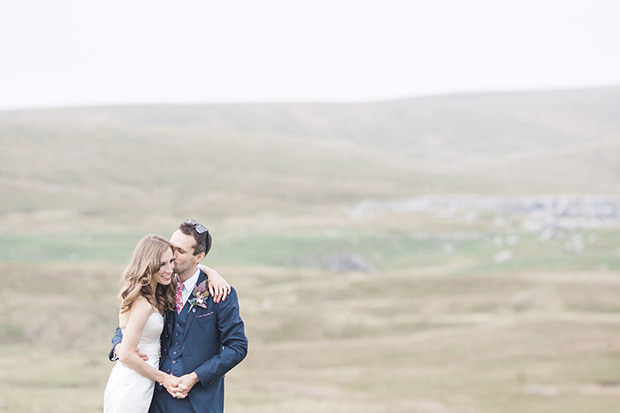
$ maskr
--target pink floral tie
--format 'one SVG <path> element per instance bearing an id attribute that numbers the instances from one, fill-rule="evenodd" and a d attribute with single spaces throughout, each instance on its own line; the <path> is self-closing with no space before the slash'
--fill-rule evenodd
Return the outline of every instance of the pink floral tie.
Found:
<path id="1" fill-rule="evenodd" d="M 176 309 L 178 314 L 180 314 L 182 310 L 183 306 L 183 301 L 182 294 L 183 286 L 184 286 L 182 282 L 177 283 L 176 296 Z"/>

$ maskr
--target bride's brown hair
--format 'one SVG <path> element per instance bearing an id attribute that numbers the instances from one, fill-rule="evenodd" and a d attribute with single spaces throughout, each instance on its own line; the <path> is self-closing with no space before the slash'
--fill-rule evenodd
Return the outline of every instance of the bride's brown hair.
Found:
<path id="1" fill-rule="evenodd" d="M 176 281 L 173 277 L 169 285 L 158 284 L 154 292 L 150 284 L 153 276 L 160 268 L 162 254 L 168 249 L 172 249 L 171 244 L 163 238 L 157 235 L 151 234 L 144 237 L 139 241 L 134 251 L 130 262 L 121 279 L 122 285 L 119 295 L 121 313 L 127 312 L 135 300 L 140 296 L 145 297 L 150 304 L 162 311 L 175 308 L 175 301 Z"/>

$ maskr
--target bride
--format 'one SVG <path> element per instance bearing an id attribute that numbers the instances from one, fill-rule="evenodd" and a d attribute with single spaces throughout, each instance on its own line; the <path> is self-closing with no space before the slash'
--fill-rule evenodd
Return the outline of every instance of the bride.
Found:
<path id="1" fill-rule="evenodd" d="M 123 333 L 123 339 L 115 351 L 121 361 L 116 363 L 110 375 L 104 394 L 104 412 L 109 413 L 129 412 L 133 413 L 148 412 L 153 393 L 155 380 L 171 392 L 178 392 L 179 378 L 159 370 L 160 346 L 160 337 L 164 324 L 163 314 L 166 310 L 175 308 L 174 256 L 171 244 L 163 238 L 156 235 L 147 235 L 140 240 L 135 249 L 129 265 L 123 274 L 121 291 L 119 297 L 121 302 L 119 316 L 119 326 Z M 146 361 L 137 354 L 136 349 L 149 357 Z M 183 393 L 177 393 L 179 397 L 184 397 Z"/>

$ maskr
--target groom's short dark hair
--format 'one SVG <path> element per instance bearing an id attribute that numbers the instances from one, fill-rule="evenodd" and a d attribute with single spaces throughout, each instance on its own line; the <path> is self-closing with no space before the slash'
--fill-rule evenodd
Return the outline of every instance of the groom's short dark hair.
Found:
<path id="1" fill-rule="evenodd" d="M 211 248 L 212 243 L 212 239 L 210 234 L 208 230 L 199 234 L 196 230 L 196 224 L 192 224 L 185 222 L 179 226 L 179 230 L 183 233 L 187 235 L 191 235 L 195 239 L 196 243 L 193 254 L 194 256 L 199 254 L 203 252 L 207 255 Z"/>

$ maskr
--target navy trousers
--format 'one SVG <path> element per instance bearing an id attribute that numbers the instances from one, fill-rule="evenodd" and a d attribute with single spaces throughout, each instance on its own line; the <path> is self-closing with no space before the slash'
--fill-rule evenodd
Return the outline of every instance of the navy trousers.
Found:
<path id="1" fill-rule="evenodd" d="M 152 402 L 148 413 L 196 413 L 188 397 L 181 399 L 174 398 L 163 388 L 160 392 L 156 389 L 154 393 Z"/>

